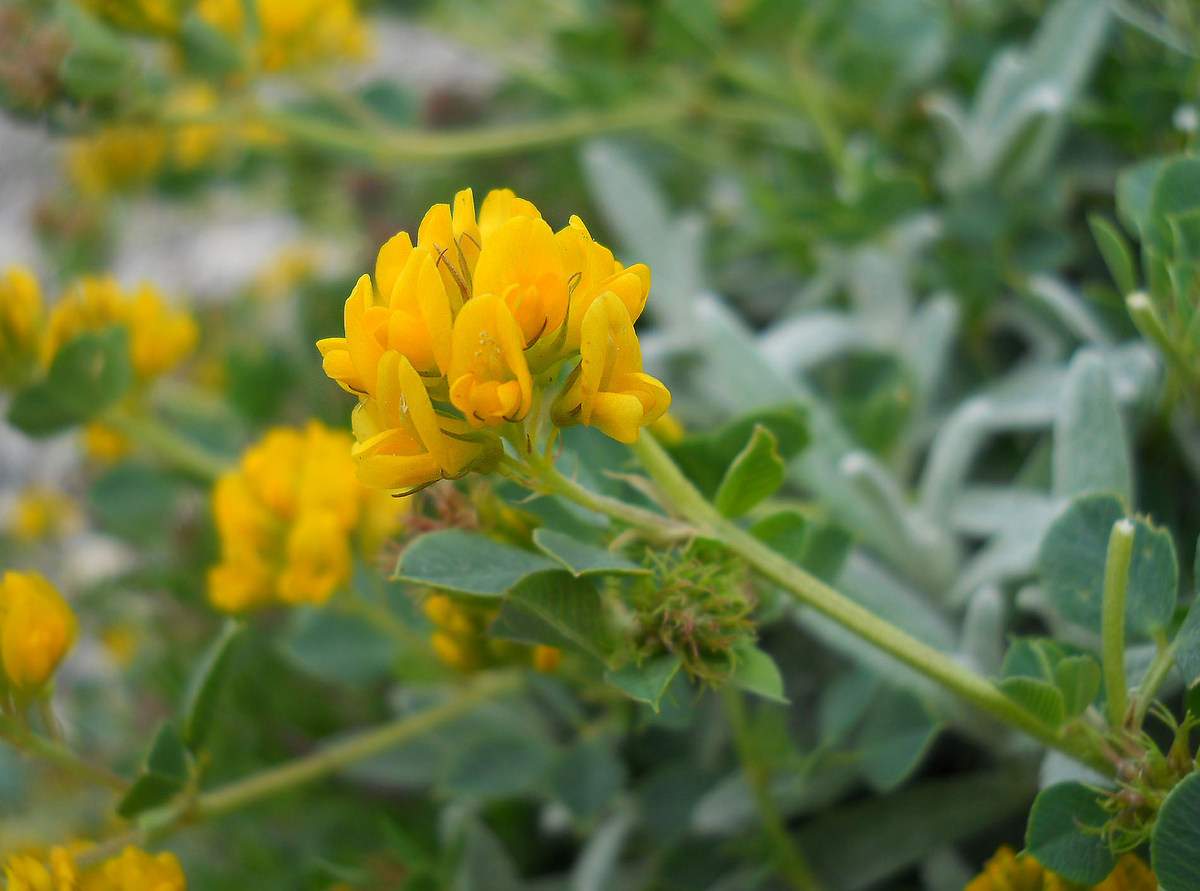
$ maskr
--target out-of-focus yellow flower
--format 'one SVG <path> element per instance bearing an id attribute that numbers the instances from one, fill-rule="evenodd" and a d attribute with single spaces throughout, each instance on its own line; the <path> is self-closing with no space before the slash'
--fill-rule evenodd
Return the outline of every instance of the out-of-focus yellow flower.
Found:
<path id="1" fill-rule="evenodd" d="M 357 483 L 350 436 L 312 421 L 303 432 L 284 428 L 274 429 L 244 454 L 238 468 L 220 478 L 214 490 L 213 513 L 221 544 L 221 562 L 208 571 L 209 600 L 221 610 L 240 612 L 274 603 L 323 603 L 349 580 L 355 551 L 369 555 L 399 528 L 405 505 Z"/>
<path id="2" fill-rule="evenodd" d="M 649 425 L 649 429 L 657 439 L 666 444 L 674 444 L 683 439 L 686 434 L 684 426 L 675 415 L 668 411 Z"/>
<path id="3" fill-rule="evenodd" d="M 581 333 L 581 363 L 569 379 L 553 410 L 554 421 L 562 427 L 577 423 L 596 427 L 618 441 L 629 443 L 636 441 L 639 428 L 660 418 L 670 405 L 670 393 L 658 380 L 642 372 L 642 355 L 629 313 L 623 302 L 611 291 L 606 291 L 592 305 L 584 316 Z"/>
<path id="4" fill-rule="evenodd" d="M 0 387 L 17 388 L 26 381 L 35 368 L 44 311 L 42 292 L 36 277 L 25 267 L 16 266 L 8 268 L 0 279 Z"/>
<path id="5" fill-rule="evenodd" d="M 177 32 L 180 26 L 185 0 L 81 0 L 82 4 L 103 19 L 120 28 L 138 32 L 167 35 Z"/>
<path id="6" fill-rule="evenodd" d="M 57 590 L 41 574 L 7 571 L 0 582 L 0 660 L 7 685 L 24 695 L 36 695 L 45 685 L 62 659 L 75 643 L 78 631 L 74 614 Z"/>
<path id="7" fill-rule="evenodd" d="M 71 853 L 61 847 L 54 847 L 44 860 L 28 855 L 11 856 L 3 865 L 8 891 L 186 891 L 186 879 L 178 859 L 169 852 L 151 854 L 135 847 L 127 847 L 119 854 L 90 867 L 80 869 Z"/>
<path id="8" fill-rule="evenodd" d="M 354 0 L 252 0 L 250 5 L 257 20 L 252 28 L 247 18 L 245 0 L 199 0 L 195 8 L 201 19 L 233 39 L 254 40 L 253 50 L 259 64 L 267 72 L 316 63 L 364 57 L 367 49 L 367 30 Z"/>
<path id="9" fill-rule="evenodd" d="M 344 306 L 344 336 L 318 341 L 326 373 L 360 400 L 353 416 L 360 479 L 369 486 L 403 489 L 490 468 L 501 453 L 501 435 L 515 442 L 533 442 L 546 416 L 540 411 L 545 389 L 555 386 L 559 367 L 578 357 L 580 362 L 550 416 L 558 425 L 589 424 L 624 442 L 634 442 L 641 427 L 658 419 L 671 398 L 660 382 L 642 372 L 641 350 L 632 326 L 646 304 L 651 274 L 643 264 L 624 269 L 608 249 L 596 243 L 578 217 L 555 235 L 535 206 L 506 189 L 489 192 L 476 215 L 472 191 L 466 188 L 449 204 L 434 205 L 422 219 L 415 242 L 402 231 L 383 244 L 376 259 L 374 280 L 363 274 Z"/>
<path id="10" fill-rule="evenodd" d="M 487 636 L 487 629 L 498 613 L 498 607 L 473 606 L 459 602 L 444 594 L 432 594 L 425 599 L 422 609 L 435 627 L 430 637 L 430 646 L 437 658 L 447 667 L 464 672 L 476 671 L 486 667 L 513 663 L 531 665 L 539 671 L 551 673 L 557 670 L 561 662 L 561 652 L 558 648 L 547 646 L 526 647 L 506 641 L 493 639 Z"/>
<path id="11" fill-rule="evenodd" d="M 131 363 L 136 377 L 143 382 L 171 370 L 192 352 L 198 339 L 198 327 L 189 314 L 172 310 L 156 288 L 146 282 L 131 293 L 123 289 L 115 278 L 85 276 L 70 286 L 52 310 L 42 348 L 42 363 L 48 367 L 55 354 L 70 341 L 84 333 L 99 331 L 112 326 L 125 326 L 129 329 Z"/>
<path id="12" fill-rule="evenodd" d="M 168 143 L 166 131 L 159 125 L 147 123 L 121 122 L 107 125 L 73 142 L 66 155 L 66 171 L 72 182 L 85 195 L 97 198 L 116 192 L 125 191 L 149 182 L 162 168 L 167 155 Z"/>
<path id="13" fill-rule="evenodd" d="M 985 866 L 984 871 L 967 885 L 964 891 L 1090 891 L 1157 891 L 1158 884 L 1150 868 L 1134 854 L 1124 854 L 1108 878 L 1095 886 L 1080 886 L 1046 870 L 1030 855 L 1016 855 L 1010 847 L 1002 846 Z"/>
<path id="14" fill-rule="evenodd" d="M 132 444 L 128 437 L 99 421 L 90 421 L 81 429 L 81 439 L 84 451 L 90 459 L 99 463 L 112 463 L 126 456 L 132 450 Z"/>
<path id="15" fill-rule="evenodd" d="M 11 531 L 14 537 L 26 542 L 32 542 L 57 537 L 71 528 L 78 520 L 78 511 L 74 502 L 62 492 L 41 487 L 28 487 L 20 493 L 14 506 L 11 522 Z"/>

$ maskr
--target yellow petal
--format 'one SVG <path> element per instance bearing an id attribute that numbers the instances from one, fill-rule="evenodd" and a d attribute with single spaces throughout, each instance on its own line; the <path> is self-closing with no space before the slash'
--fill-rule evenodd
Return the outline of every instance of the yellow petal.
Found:
<path id="1" fill-rule="evenodd" d="M 358 374 L 358 381 L 363 391 L 371 392 L 375 389 L 378 363 L 384 349 L 372 332 L 368 332 L 364 318 L 368 309 L 374 309 L 374 292 L 369 276 L 363 274 L 345 304 L 344 319 L 347 347 L 351 361 Z"/>
<path id="2" fill-rule="evenodd" d="M 541 218 L 517 216 L 500 226 L 487 240 L 476 267 L 473 288 L 475 295 L 494 294 L 502 296 L 521 328 L 524 346 L 528 347 L 539 337 L 557 332 L 565 319 L 568 305 L 568 291 L 566 270 L 552 230 Z"/>
<path id="3" fill-rule="evenodd" d="M 644 413 L 641 401 L 634 395 L 622 393 L 605 393 L 598 394 L 593 402 L 589 423 L 614 439 L 624 443 L 632 443 L 637 440 Z"/>
<path id="4" fill-rule="evenodd" d="M 468 188 L 456 193 L 452 217 L 453 234 L 459 249 L 459 255 L 465 264 L 468 277 L 473 274 L 482 244 L 482 238 L 477 221 L 472 190 Z"/>
<path id="5" fill-rule="evenodd" d="M 490 190 L 480 208 L 478 222 L 482 240 L 484 244 L 498 228 L 515 216 L 525 216 L 541 219 L 540 213 L 532 203 L 524 199 L 519 198 L 509 189 Z"/>
<path id="6" fill-rule="evenodd" d="M 375 281 L 384 300 L 390 295 L 413 247 L 409 234 L 402 231 L 391 238 L 382 246 L 377 256 L 375 271 Z"/>

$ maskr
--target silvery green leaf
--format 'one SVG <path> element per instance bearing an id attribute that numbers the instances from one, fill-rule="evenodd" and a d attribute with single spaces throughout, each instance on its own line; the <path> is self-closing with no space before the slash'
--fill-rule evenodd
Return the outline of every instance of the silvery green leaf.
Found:
<path id="1" fill-rule="evenodd" d="M 1115 492 L 1128 502 L 1132 499 L 1133 484 L 1128 445 L 1121 416 L 1108 372 L 1099 354 L 1091 350 L 1081 350 L 1072 361 L 1065 380 L 1061 406 L 1054 423 L 1053 481 L 1055 496 L 1068 497 L 1088 491 L 1106 490 Z"/>
<path id="2" fill-rule="evenodd" d="M 1113 338 L 1096 316 L 1088 302 L 1083 296 L 1059 278 L 1041 274 L 1030 276 L 1027 283 L 1029 295 L 1055 316 L 1070 332 L 1083 341 L 1107 346 L 1112 344 Z"/>

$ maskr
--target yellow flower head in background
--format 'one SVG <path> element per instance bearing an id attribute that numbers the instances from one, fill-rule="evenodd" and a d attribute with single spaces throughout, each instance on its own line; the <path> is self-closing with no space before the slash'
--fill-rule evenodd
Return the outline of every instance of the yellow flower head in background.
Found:
<path id="1" fill-rule="evenodd" d="M 557 425 L 589 424 L 624 442 L 635 442 L 640 428 L 662 417 L 671 400 L 665 386 L 642 371 L 641 350 L 632 326 L 645 307 L 650 284 L 650 271 L 642 264 L 625 269 L 576 217 L 556 234 L 533 204 L 507 190 L 490 191 L 477 211 L 469 188 L 456 194 L 453 204 L 434 205 L 420 222 L 415 243 L 407 232 L 398 233 L 380 248 L 373 277 L 362 275 L 345 305 L 344 336 L 318 341 L 326 373 L 360 401 L 354 415 L 359 478 L 369 486 L 402 490 L 488 468 L 502 454 L 501 435 L 520 442 L 540 434 L 526 429 L 545 390 L 554 387 L 563 369 L 578 360 L 551 414 Z"/>
<path id="2" fill-rule="evenodd" d="M 42 347 L 42 364 L 49 366 L 58 350 L 81 334 L 103 330 L 112 326 L 125 326 L 129 330 L 131 363 L 137 379 L 145 381 L 171 370 L 192 352 L 198 339 L 198 326 L 187 313 L 173 310 L 154 286 L 143 284 L 134 291 L 126 291 L 114 278 L 86 276 L 69 287 L 51 312 Z"/>
<path id="3" fill-rule="evenodd" d="M 67 175 L 77 189 L 86 196 L 96 198 L 140 186 L 150 181 L 162 168 L 167 156 L 168 144 L 166 129 L 156 124 L 135 122 L 119 122 L 106 125 L 87 135 L 73 140 L 65 159 Z"/>
<path id="4" fill-rule="evenodd" d="M 81 869 L 67 850 L 61 847 L 54 847 L 45 860 L 25 855 L 10 857 L 3 865 L 8 891 L 186 891 L 186 879 L 178 859 L 169 852 L 151 854 L 134 847 L 126 847 L 123 852 L 96 865 Z"/>
<path id="5" fill-rule="evenodd" d="M 491 666 L 519 663 L 532 665 L 536 669 L 545 673 L 551 673 L 557 670 L 561 662 L 562 652 L 558 648 L 544 645 L 529 647 L 489 637 L 487 629 L 498 613 L 498 607 L 469 606 L 459 602 L 444 594 L 432 594 L 425 599 L 422 608 L 434 627 L 430 637 L 430 646 L 440 662 L 450 668 L 464 672 L 476 671 Z"/>
<path id="6" fill-rule="evenodd" d="M 74 645 L 78 631 L 75 617 L 71 609 L 55 588 L 41 574 L 7 571 L 0 582 L 0 666 L 3 670 L 0 689 L 6 686 L 25 696 L 37 694 L 50 679 L 61 660 Z"/>
<path id="7" fill-rule="evenodd" d="M 1158 884 L 1149 867 L 1134 854 L 1124 854 L 1108 878 L 1094 886 L 1080 886 L 1046 870 L 1030 855 L 1016 855 L 1010 847 L 1002 846 L 985 866 L 984 871 L 967 885 L 964 891 L 1090 891 L 1157 891 Z"/>
<path id="8" fill-rule="evenodd" d="M 246 451 L 237 469 L 221 477 L 214 490 L 213 511 L 221 545 L 221 562 L 210 569 L 208 577 L 209 598 L 215 607 L 231 612 L 240 612 L 274 603 L 323 603 L 350 580 L 355 550 L 369 556 L 399 527 L 403 506 L 385 494 L 366 489 L 356 481 L 350 436 L 312 421 L 303 432 L 281 427 L 268 432 L 259 443 Z"/>
<path id="9" fill-rule="evenodd" d="M 74 501 L 62 491 L 31 485 L 20 492 L 15 503 L 10 523 L 10 530 L 13 536 L 22 542 L 34 542 L 55 538 L 69 531 L 79 523 L 79 510 Z"/>
<path id="10" fill-rule="evenodd" d="M 196 9 L 198 16 L 209 25 L 233 39 L 245 39 L 253 34 L 253 50 L 258 64 L 268 72 L 316 63 L 364 57 L 367 49 L 367 30 L 354 0 L 253 0 L 250 4 L 258 21 L 248 22 L 244 0 L 199 0 Z"/>
<path id="11" fill-rule="evenodd" d="M 26 267 L 17 266 L 8 268 L 0 279 L 0 387 L 16 388 L 26 380 L 35 368 L 44 311 L 42 292 L 36 277 Z"/>

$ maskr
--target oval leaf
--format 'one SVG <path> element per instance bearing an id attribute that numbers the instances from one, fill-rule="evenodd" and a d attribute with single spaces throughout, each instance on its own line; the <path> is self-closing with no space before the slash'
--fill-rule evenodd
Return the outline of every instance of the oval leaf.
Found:
<path id="1" fill-rule="evenodd" d="M 775 435 L 762 425 L 756 425 L 750 440 L 737 456 L 727 470 L 718 488 L 714 502 L 719 511 L 726 516 L 733 517 L 741 516 L 780 488 L 785 478 L 785 466 L 776 449 L 777 441 Z"/>
<path id="2" fill-rule="evenodd" d="M 1200 773 L 1191 773 L 1171 791 L 1160 808 L 1151 838 L 1151 850 L 1152 868 L 1163 891 L 1194 891 L 1200 887 L 1200 833 Z"/>
<path id="3" fill-rule="evenodd" d="M 1063 782 L 1045 788 L 1037 796 L 1030 814 L 1026 835 L 1026 846 L 1030 854 L 1046 868 L 1071 881 L 1093 886 L 1104 880 L 1115 866 L 1117 860 L 1098 830 L 1108 822 L 1108 815 L 1099 802 L 1097 792 L 1078 782 Z"/>
<path id="4" fill-rule="evenodd" d="M 422 535 L 403 552 L 395 579 L 417 583 L 452 592 L 483 597 L 500 597 L 521 578 L 534 572 L 559 568 L 559 563 L 539 554 L 499 542 L 484 535 L 462 530 L 445 530 Z"/>

